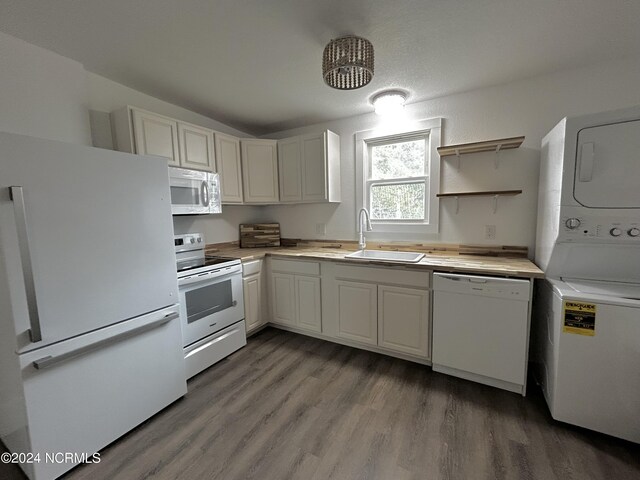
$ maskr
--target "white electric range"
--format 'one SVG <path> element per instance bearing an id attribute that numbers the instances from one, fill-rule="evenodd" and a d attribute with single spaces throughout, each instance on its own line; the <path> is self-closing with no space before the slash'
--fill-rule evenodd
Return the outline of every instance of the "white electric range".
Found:
<path id="1" fill-rule="evenodd" d="M 180 303 L 180 310 L 187 379 L 226 357 L 246 344 L 246 336 L 244 320 L 244 306 L 242 280 L 242 267 L 241 260 L 215 256 L 206 256 L 204 250 L 205 242 L 201 233 L 178 235 L 174 236 Z"/>

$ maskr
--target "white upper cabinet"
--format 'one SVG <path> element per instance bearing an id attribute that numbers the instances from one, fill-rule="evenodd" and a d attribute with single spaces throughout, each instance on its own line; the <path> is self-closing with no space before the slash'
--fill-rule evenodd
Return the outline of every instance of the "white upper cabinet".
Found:
<path id="1" fill-rule="evenodd" d="M 277 144 L 276 140 L 248 139 L 241 140 L 241 146 L 243 189 L 244 199 L 245 203 L 268 204 L 279 203 Z"/>
<path id="2" fill-rule="evenodd" d="M 283 139 L 278 142 L 278 151 L 280 174 L 280 200 L 285 203 L 318 202 L 341 202 L 340 177 L 340 139 L 338 135 L 328 130 L 320 133 L 305 135 Z"/>
<path id="3" fill-rule="evenodd" d="M 280 198 L 281 202 L 291 202 L 293 203 L 302 201 L 302 179 L 301 146 L 300 137 L 294 137 L 278 141 L 278 162 L 279 178 Z"/>
<path id="4" fill-rule="evenodd" d="M 133 107 L 127 106 L 110 114 L 116 150 L 132 153 L 155 155 L 167 158 L 169 165 L 179 167 L 209 171 L 216 171 L 220 174 L 221 198 L 223 204 L 259 204 L 341 202 L 340 173 L 340 136 L 330 131 L 298 136 L 277 141 L 265 139 L 242 139 Z"/>
<path id="5" fill-rule="evenodd" d="M 168 159 L 170 165 L 179 166 L 180 162 L 178 142 L 178 124 L 176 121 L 166 117 L 137 110 L 132 110 L 135 146 L 135 152 L 139 154 L 148 155 L 155 155 L 165 157 Z"/>
<path id="6" fill-rule="evenodd" d="M 115 138 L 115 148 L 121 151 L 146 155 L 155 155 L 167 158 L 168 164 L 172 166 L 210 171 L 215 171 L 215 154 L 213 144 L 213 130 L 183 122 L 164 116 L 133 107 L 128 106 L 111 113 L 112 130 Z"/>
<path id="7" fill-rule="evenodd" d="M 217 162 L 217 170 L 220 175 L 221 183 L 221 198 L 223 204 L 239 204 L 243 203 L 242 171 L 241 167 L 240 142 L 238 138 L 228 135 L 220 133 L 215 133 L 215 147 Z"/>
<path id="8" fill-rule="evenodd" d="M 212 130 L 185 123 L 179 122 L 178 127 L 180 154 L 180 164 L 182 167 L 212 171 L 215 171 L 215 156 L 213 144 L 213 132 Z"/>

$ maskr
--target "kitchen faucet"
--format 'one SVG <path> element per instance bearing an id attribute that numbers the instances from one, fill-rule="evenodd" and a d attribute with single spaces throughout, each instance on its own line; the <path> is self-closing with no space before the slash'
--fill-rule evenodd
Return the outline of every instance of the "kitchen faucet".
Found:
<path id="1" fill-rule="evenodd" d="M 366 246 L 364 231 L 363 224 L 363 212 L 366 222 L 366 231 L 372 231 L 372 226 L 370 221 L 370 217 L 369 213 L 366 208 L 361 208 L 358 215 L 358 225 L 357 232 L 359 235 L 359 249 L 364 250 Z"/>

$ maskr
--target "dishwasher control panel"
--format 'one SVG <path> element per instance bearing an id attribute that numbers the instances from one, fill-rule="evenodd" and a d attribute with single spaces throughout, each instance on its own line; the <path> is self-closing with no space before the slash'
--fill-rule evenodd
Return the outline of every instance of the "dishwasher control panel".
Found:
<path id="1" fill-rule="evenodd" d="M 496 298 L 507 298 L 528 301 L 530 290 L 530 281 L 523 279 L 511 279 L 496 277 L 478 276 L 462 274 L 454 274 L 434 273 L 433 289 L 452 293 L 484 295 Z"/>

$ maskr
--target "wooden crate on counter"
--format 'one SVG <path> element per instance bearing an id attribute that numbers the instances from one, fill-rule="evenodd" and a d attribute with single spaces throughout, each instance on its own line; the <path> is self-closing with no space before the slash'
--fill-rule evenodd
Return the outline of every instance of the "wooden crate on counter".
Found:
<path id="1" fill-rule="evenodd" d="M 277 247 L 281 246 L 280 237 L 280 227 L 279 223 L 261 223 L 257 224 L 240 224 L 240 248 Z"/>

